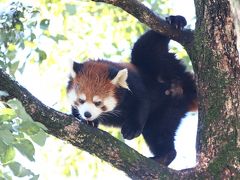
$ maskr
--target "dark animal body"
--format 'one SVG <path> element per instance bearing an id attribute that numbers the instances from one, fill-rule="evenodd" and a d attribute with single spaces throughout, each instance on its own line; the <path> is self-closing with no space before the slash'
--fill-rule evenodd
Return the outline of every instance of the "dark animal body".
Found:
<path id="1" fill-rule="evenodd" d="M 72 106 L 72 112 L 74 116 L 91 125 L 97 127 L 99 123 L 109 126 L 113 126 L 120 127 L 122 134 L 125 139 L 132 139 L 142 134 L 154 157 L 152 158 L 165 165 L 170 164 L 177 154 L 174 147 L 174 139 L 175 133 L 182 119 L 188 111 L 197 111 L 197 97 L 196 88 L 193 76 L 190 72 L 187 72 L 185 67 L 180 60 L 176 59 L 174 54 L 168 52 L 168 48 L 169 38 L 151 30 L 140 37 L 134 45 L 132 52 L 131 63 L 115 63 L 103 60 L 94 61 L 90 60 L 83 63 L 73 63 L 73 74 L 69 82 L 67 90 Z M 174 19 L 174 25 L 185 24 L 181 16 L 169 16 Z"/>

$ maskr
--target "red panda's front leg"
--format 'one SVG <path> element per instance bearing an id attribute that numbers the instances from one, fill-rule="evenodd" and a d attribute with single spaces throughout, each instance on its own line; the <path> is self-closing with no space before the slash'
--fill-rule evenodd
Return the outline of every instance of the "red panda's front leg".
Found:
<path id="1" fill-rule="evenodd" d="M 149 113 L 149 104 L 148 100 L 144 99 L 140 100 L 136 103 L 135 102 L 135 107 L 130 108 L 129 107 L 126 113 L 126 118 L 122 126 L 121 132 L 124 138 L 130 140 L 137 137 L 142 133 L 143 129 L 148 117 Z"/>
<path id="2" fill-rule="evenodd" d="M 72 115 L 78 119 L 81 123 L 84 123 L 92 127 L 93 127 L 97 128 L 99 124 L 100 123 L 96 120 L 92 121 L 83 120 L 85 119 L 81 118 L 81 117 L 78 110 L 76 108 L 72 107 L 71 111 L 72 109 Z"/>

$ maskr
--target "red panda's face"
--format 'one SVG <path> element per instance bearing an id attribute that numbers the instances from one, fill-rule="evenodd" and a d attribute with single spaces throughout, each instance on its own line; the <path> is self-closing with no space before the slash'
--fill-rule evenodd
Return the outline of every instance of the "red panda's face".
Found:
<path id="1" fill-rule="evenodd" d="M 116 96 L 117 87 L 122 86 L 126 86 L 127 89 L 126 78 L 127 80 L 127 69 L 121 70 L 117 73 L 116 77 L 111 80 L 109 77 L 108 66 L 99 62 L 90 61 L 83 64 L 78 64 L 82 66 L 82 67 L 77 68 L 77 71 L 74 70 L 76 74 L 73 75 L 69 83 L 68 90 L 68 97 L 70 101 L 71 105 L 79 111 L 81 117 L 86 120 L 91 121 L 97 118 L 106 112 L 113 111 L 118 103 L 118 99 Z"/>
<path id="2" fill-rule="evenodd" d="M 117 99 L 115 96 L 111 95 L 105 97 L 101 97 L 97 95 L 91 96 L 89 96 L 85 93 L 80 91 L 78 94 L 75 90 L 71 90 L 68 94 L 69 98 L 72 102 L 72 106 L 78 110 L 81 117 L 86 120 L 91 121 L 99 117 L 102 113 L 112 111 L 117 105 Z"/>

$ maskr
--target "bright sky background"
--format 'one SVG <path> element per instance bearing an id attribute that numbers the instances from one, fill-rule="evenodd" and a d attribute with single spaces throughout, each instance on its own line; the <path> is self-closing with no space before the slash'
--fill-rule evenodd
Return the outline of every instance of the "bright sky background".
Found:
<path id="1" fill-rule="evenodd" d="M 58 67 L 51 66 L 44 74 L 40 73 L 38 69 L 38 65 L 28 65 L 25 70 L 23 76 L 18 77 L 19 82 L 23 85 L 32 93 L 44 103 L 49 106 L 54 108 L 58 110 L 60 106 L 58 102 L 62 92 L 56 92 L 56 87 L 60 87 L 63 82 L 67 83 L 68 77 L 66 67 L 70 65 L 65 61 L 65 65 L 61 60 L 62 73 L 60 75 Z M 171 163 L 170 167 L 176 169 L 180 169 L 193 167 L 196 163 L 195 143 L 197 127 L 197 114 L 189 113 L 183 121 L 177 133 L 176 140 L 177 158 Z M 188 23 L 191 23 L 191 28 L 194 28 L 194 16 L 195 16 L 193 0 L 186 0 L 182 1 L 176 0 L 170 0 L 170 3 L 173 8 L 175 15 L 182 15 L 186 17 Z M 62 179 L 62 177 L 57 174 L 54 169 L 51 169 L 54 165 L 49 162 L 48 164 L 41 162 L 41 158 L 38 158 L 38 152 L 36 155 L 36 162 L 33 164 L 29 164 L 30 166 L 34 166 L 37 172 L 41 173 L 39 174 L 45 173 L 50 171 L 53 179 Z M 128 179 L 120 175 L 119 176 L 115 174 L 112 176 L 108 174 L 104 176 L 104 179 Z M 142 154 L 149 156 L 150 154 L 147 150 Z M 57 153 L 57 150 L 52 148 L 52 154 Z M 51 140 L 48 140 L 46 145 L 51 145 Z M 126 141 L 131 146 L 133 145 L 132 141 Z M 69 154 L 73 148 L 69 148 Z M 55 74 L 56 71 L 59 74 Z M 41 169 L 38 168 L 41 167 Z"/>

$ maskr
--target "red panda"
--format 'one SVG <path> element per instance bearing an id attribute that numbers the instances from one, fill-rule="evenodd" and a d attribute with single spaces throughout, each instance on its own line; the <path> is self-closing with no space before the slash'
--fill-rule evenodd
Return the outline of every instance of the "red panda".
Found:
<path id="1" fill-rule="evenodd" d="M 132 69 L 128 64 L 114 63 L 102 60 L 94 61 L 90 60 L 82 64 L 74 62 L 73 67 L 75 75 L 71 77 L 67 90 L 68 96 L 71 101 L 72 106 L 81 118 L 87 121 L 93 121 L 96 125 L 99 121 L 103 124 L 114 126 L 121 126 L 124 138 L 129 139 L 139 136 L 142 131 L 144 125 L 147 118 L 149 102 L 141 77 L 132 64 Z"/>
<path id="2" fill-rule="evenodd" d="M 186 71 L 186 67 L 181 62 L 175 58 L 175 55 L 168 52 L 168 44 L 170 39 L 160 34 L 153 31 L 149 31 L 141 36 L 134 45 L 132 52 L 131 63 L 115 63 L 103 60 L 90 60 L 83 63 L 73 62 L 73 72 L 67 87 L 67 92 L 72 108 L 72 114 L 79 119 L 95 127 L 100 123 L 106 125 L 120 127 L 122 135 L 126 139 L 132 139 L 142 134 L 151 151 L 154 155 L 153 159 L 165 165 L 169 165 L 176 155 L 174 144 L 174 140 L 175 132 L 179 125 L 181 120 L 188 111 L 196 110 L 196 105 L 197 99 L 195 82 L 192 74 Z M 176 15 L 174 22 L 179 24 L 177 16 Z M 181 21 L 183 17 L 179 19 Z"/>

